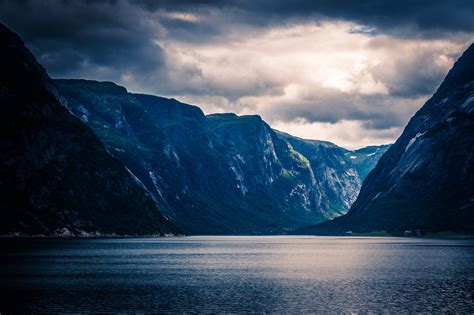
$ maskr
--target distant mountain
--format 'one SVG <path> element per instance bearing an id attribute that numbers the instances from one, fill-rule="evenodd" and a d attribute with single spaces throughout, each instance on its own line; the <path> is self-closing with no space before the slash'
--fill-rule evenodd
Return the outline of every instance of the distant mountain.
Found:
<path id="1" fill-rule="evenodd" d="M 194 234 L 269 234 L 280 233 L 302 226 L 323 221 L 347 212 L 360 188 L 363 176 L 359 169 L 368 168 L 373 159 L 366 159 L 371 153 L 358 155 L 360 167 L 348 156 L 354 153 L 327 142 L 304 140 L 273 130 L 258 116 L 238 116 L 234 114 L 217 114 L 205 116 L 199 108 L 170 99 L 148 95 L 128 93 L 126 89 L 109 82 L 78 80 L 55 80 L 73 113 L 93 129 L 113 156 L 124 163 L 146 187 L 162 210 L 186 232 Z M 367 149 L 373 151 L 385 151 L 386 147 Z"/>
<path id="2" fill-rule="evenodd" d="M 391 145 L 382 145 L 380 146 L 370 146 L 349 152 L 345 153 L 350 158 L 353 165 L 360 177 L 362 181 L 366 178 L 369 173 L 374 169 L 378 161 L 381 157 L 388 149 Z"/>
<path id="3" fill-rule="evenodd" d="M 18 36 L 0 24 L 0 141 L 2 149 L 0 153 L 0 199 L 1 207 L 0 234 L 35 235 L 41 234 L 46 235 L 129 234 L 157 234 L 180 233 L 178 229 L 161 214 L 152 197 L 135 177 L 118 161 L 110 156 L 92 130 L 70 113 L 66 103 L 45 71 L 37 62 Z"/>
<path id="4" fill-rule="evenodd" d="M 322 195 L 322 201 L 319 206 L 329 212 L 332 216 L 345 214 L 357 197 L 360 190 L 361 185 L 367 174 L 375 165 L 379 157 L 388 149 L 389 145 L 377 146 L 373 146 L 353 151 L 347 150 L 327 141 L 307 140 L 292 136 L 282 132 L 278 132 L 294 149 L 309 160 L 316 182 L 316 186 Z"/>
<path id="5" fill-rule="evenodd" d="M 376 167 L 368 176 L 355 203 L 347 214 L 332 221 L 298 231 L 295 233 L 339 233 L 345 230 L 360 232 L 384 230 L 396 233 L 406 230 L 417 230 L 429 232 L 451 231 L 465 233 L 474 233 L 474 45 L 471 45 L 454 65 L 437 91 L 411 119 L 401 136 L 380 159 Z"/>

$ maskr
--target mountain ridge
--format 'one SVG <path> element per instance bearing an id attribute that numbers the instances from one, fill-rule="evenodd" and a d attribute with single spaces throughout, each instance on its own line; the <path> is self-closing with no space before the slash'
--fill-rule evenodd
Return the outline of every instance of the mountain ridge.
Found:
<path id="1" fill-rule="evenodd" d="M 325 191 L 320 191 L 327 174 L 323 170 L 316 180 L 309 162 L 300 152 L 295 151 L 290 143 L 279 132 L 275 131 L 257 115 L 247 115 L 241 116 L 231 113 L 205 115 L 199 107 L 174 100 L 156 96 L 132 93 L 124 94 L 120 97 L 97 93 L 101 88 L 89 87 L 85 85 L 100 85 L 100 82 L 83 80 L 56 80 L 62 93 L 71 105 L 75 114 L 92 127 L 112 153 L 135 173 L 156 197 L 162 201 L 161 206 L 167 214 L 177 222 L 184 222 L 184 227 L 193 233 L 207 234 L 220 233 L 281 233 L 296 225 L 311 221 L 320 221 L 344 213 L 355 196 L 361 181 L 358 174 L 353 174 L 352 183 L 355 187 L 350 194 L 353 199 L 348 201 L 340 199 L 326 200 Z M 143 142 L 149 141 L 150 135 L 129 144 L 142 152 L 135 158 L 128 157 L 122 141 L 117 138 L 132 135 L 141 137 L 143 131 L 135 120 L 137 116 L 150 128 L 163 133 L 162 142 L 152 144 L 156 151 L 150 155 Z M 342 163 L 353 164 L 343 153 L 350 151 L 337 146 Z M 181 186 L 167 187 L 171 177 L 182 179 Z M 254 217 L 257 225 L 242 220 L 249 216 Z M 132 125 L 124 135 L 117 135 L 123 132 L 124 125 Z M 156 177 L 167 177 L 156 181 L 150 177 L 150 171 Z M 89 112 L 90 118 L 84 118 L 83 108 Z M 278 209 L 270 216 L 272 207 Z M 161 163 L 155 163 L 157 158 L 161 159 Z M 207 210 L 192 210 L 196 207 Z M 132 159 L 141 163 L 131 163 Z M 337 210 L 331 205 L 337 205 Z M 201 222 L 197 227 L 195 222 Z"/>

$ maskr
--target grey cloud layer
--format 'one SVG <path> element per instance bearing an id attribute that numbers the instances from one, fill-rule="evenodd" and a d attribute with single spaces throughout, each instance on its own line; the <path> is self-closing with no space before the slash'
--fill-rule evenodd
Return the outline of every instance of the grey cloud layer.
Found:
<path id="1" fill-rule="evenodd" d="M 55 77 L 79 77 L 119 82 L 132 89 L 156 94 L 214 101 L 213 108 L 238 112 L 252 110 L 271 120 L 278 121 L 337 122 L 343 120 L 358 120 L 368 129 L 385 129 L 403 126 L 424 97 L 432 93 L 447 71 L 446 64 L 440 64 L 437 58 L 443 54 L 453 59 L 459 51 L 448 51 L 443 47 L 412 49 L 409 55 L 401 56 L 404 52 L 380 36 L 385 35 L 395 39 L 457 41 L 472 37 L 474 30 L 474 5 L 472 1 L 382 1 L 376 0 L 354 1 L 331 0 L 319 1 L 148 1 L 144 0 L 78 1 L 49 0 L 43 1 L 13 1 L 0 0 L 0 21 L 19 33 L 51 74 Z M 193 47 L 206 43 L 224 46 L 258 36 L 270 29 L 309 23 L 318 24 L 328 21 L 346 20 L 360 25 L 346 31 L 356 36 L 361 34 L 372 38 L 367 45 L 371 50 L 384 50 L 395 57 L 391 62 L 368 66 L 367 70 L 375 81 L 385 84 L 389 92 L 385 94 L 367 94 L 351 91 L 339 91 L 319 85 L 304 86 L 305 92 L 297 99 L 285 99 L 275 100 L 275 96 L 284 95 L 286 87 L 296 79 L 261 69 L 256 63 L 266 60 L 258 60 L 232 65 L 237 59 L 222 57 L 215 62 L 216 73 L 210 76 L 199 62 L 203 56 L 193 56 Z M 173 42 L 187 43 L 189 56 L 174 50 Z M 235 72 L 219 72 L 219 67 L 228 68 L 234 66 Z M 259 107 L 258 102 L 264 102 L 269 98 L 267 106 Z"/>
<path id="2" fill-rule="evenodd" d="M 337 91 L 333 89 L 315 88 L 309 95 L 294 102 L 286 102 L 276 103 L 267 109 L 268 112 L 263 111 L 264 115 L 272 120 L 279 121 L 291 121 L 293 120 L 311 123 L 316 122 L 323 122 L 336 123 L 342 120 L 356 120 L 361 121 L 364 127 L 368 129 L 386 129 L 403 126 L 406 122 L 407 117 L 411 116 L 416 108 L 418 102 L 394 97 L 388 98 L 382 95 L 359 95 Z"/>

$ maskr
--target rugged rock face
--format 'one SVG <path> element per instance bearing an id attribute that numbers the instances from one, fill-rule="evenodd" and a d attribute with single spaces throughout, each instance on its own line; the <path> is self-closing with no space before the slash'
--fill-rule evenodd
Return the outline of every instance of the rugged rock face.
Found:
<path id="1" fill-rule="evenodd" d="M 352 152 L 328 143 L 298 139 L 273 130 L 258 116 L 238 116 L 234 114 L 220 114 L 205 116 L 198 107 L 184 104 L 174 100 L 154 96 L 128 93 L 125 89 L 112 83 L 80 80 L 56 80 L 58 85 L 74 114 L 92 127 L 112 154 L 126 165 L 143 183 L 166 214 L 188 233 L 199 234 L 258 234 L 281 233 L 290 229 L 329 219 L 346 212 L 355 198 L 361 183 L 361 177 L 347 154 Z M 360 163 L 365 165 L 365 154 L 360 154 Z M 337 190 L 342 190 L 342 196 L 335 196 Z"/>
<path id="2" fill-rule="evenodd" d="M 389 145 L 376 146 L 372 146 L 352 151 L 340 147 L 327 141 L 307 140 L 296 137 L 280 132 L 280 136 L 290 143 L 293 148 L 304 156 L 309 160 L 316 182 L 315 186 L 321 193 L 321 198 L 319 201 L 318 206 L 324 210 L 328 218 L 333 218 L 336 216 L 345 214 L 356 199 L 361 187 L 362 182 L 370 171 L 375 165 L 379 157 L 388 149 Z"/>
<path id="3" fill-rule="evenodd" d="M 418 229 L 422 231 L 450 231 L 470 233 L 474 232 L 474 45 L 471 45 L 455 64 L 437 91 L 413 117 L 398 140 L 382 157 L 375 168 L 368 176 L 362 188 L 359 196 L 347 215 L 305 230 L 308 233 L 325 233 L 339 229 L 365 232 L 376 230 L 386 230 L 395 232 Z"/>
<path id="4" fill-rule="evenodd" d="M 0 24 L 0 129 L 2 149 L 0 155 L 0 199 L 1 207 L 0 234 L 58 235 L 117 234 L 163 234 L 180 232 L 175 226 L 163 217 L 152 198 L 139 181 L 118 161 L 110 156 L 92 130 L 71 114 L 64 99 L 59 94 L 53 82 L 27 49 L 19 37 Z"/>
<path id="5" fill-rule="evenodd" d="M 280 134 L 296 151 L 300 153 L 308 159 L 315 181 L 314 186 L 318 192 L 317 206 L 325 212 L 328 219 L 340 215 L 345 214 L 356 197 L 361 185 L 361 181 L 356 171 L 345 156 L 346 150 L 331 143 L 322 141 L 306 140 L 281 133 Z"/>
<path id="6" fill-rule="evenodd" d="M 367 177 L 370 172 L 374 169 L 382 155 L 387 151 L 390 145 L 382 145 L 380 146 L 370 146 L 349 152 L 346 152 L 345 155 L 348 156 L 362 181 Z"/>

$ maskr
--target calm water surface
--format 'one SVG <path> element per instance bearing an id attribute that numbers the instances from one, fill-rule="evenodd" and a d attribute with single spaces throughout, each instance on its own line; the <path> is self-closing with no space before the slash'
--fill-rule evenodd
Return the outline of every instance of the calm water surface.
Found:
<path id="1" fill-rule="evenodd" d="M 1 313 L 12 311 L 45 313 L 60 312 L 197 312 L 201 313 L 254 312 L 298 313 L 315 312 L 447 312 L 474 313 L 474 240 L 395 238 L 317 237 L 278 236 L 274 237 L 209 237 L 113 239 L 74 239 L 66 240 L 44 239 L 0 240 Z"/>

